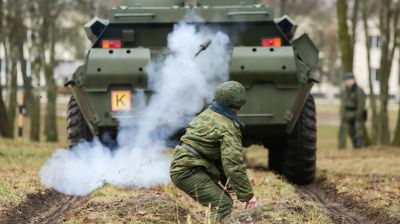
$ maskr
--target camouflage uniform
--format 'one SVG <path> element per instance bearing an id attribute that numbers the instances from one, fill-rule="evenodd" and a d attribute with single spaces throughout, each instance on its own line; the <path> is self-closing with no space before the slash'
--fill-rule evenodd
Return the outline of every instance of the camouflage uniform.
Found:
<path id="1" fill-rule="evenodd" d="M 341 95 L 341 125 L 339 135 L 339 148 L 345 148 L 346 144 L 346 137 L 347 133 L 350 135 L 352 142 L 354 148 L 358 148 L 363 147 L 365 143 L 364 140 L 364 125 L 366 117 L 365 106 L 366 97 L 364 91 L 355 83 L 352 88 L 346 88 L 342 90 Z"/>
<path id="2" fill-rule="evenodd" d="M 211 218 L 213 222 L 218 221 L 230 214 L 233 202 L 229 194 L 222 189 L 218 183 L 225 185 L 228 178 L 232 187 L 240 201 L 245 202 L 253 198 L 252 188 L 246 173 L 246 169 L 243 163 L 243 159 L 241 137 L 241 124 L 217 112 L 210 107 L 192 120 L 187 129 L 185 134 L 181 139 L 183 146 L 177 146 L 171 166 L 171 178 L 174 184 L 204 206 L 211 206 Z M 188 150 L 189 146 L 193 150 Z M 213 103 L 218 105 L 218 102 Z"/>

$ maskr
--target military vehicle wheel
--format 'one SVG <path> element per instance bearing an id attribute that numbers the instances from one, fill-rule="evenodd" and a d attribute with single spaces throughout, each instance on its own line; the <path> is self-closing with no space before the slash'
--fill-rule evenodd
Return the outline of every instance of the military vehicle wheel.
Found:
<path id="1" fill-rule="evenodd" d="M 269 150 L 269 169 L 270 169 L 285 176 L 291 183 L 302 185 L 311 183 L 315 179 L 316 165 L 316 115 L 314 98 L 310 95 L 307 100 L 298 120 L 291 134 L 285 138 L 273 141 L 265 141 L 265 145 Z"/>
<path id="2" fill-rule="evenodd" d="M 307 100 L 292 133 L 288 136 L 284 150 L 284 158 L 282 170 L 283 175 L 286 176 L 289 181 L 296 184 L 309 184 L 315 179 L 316 165 L 316 134 L 317 130 L 316 125 L 316 112 L 314 98 L 310 95 Z"/>
<path id="3" fill-rule="evenodd" d="M 92 140 L 93 136 L 87 124 L 84 119 L 79 107 L 74 97 L 72 95 L 71 97 L 68 104 L 67 113 L 67 130 L 69 147 L 71 148 L 83 140 L 89 141 Z"/>

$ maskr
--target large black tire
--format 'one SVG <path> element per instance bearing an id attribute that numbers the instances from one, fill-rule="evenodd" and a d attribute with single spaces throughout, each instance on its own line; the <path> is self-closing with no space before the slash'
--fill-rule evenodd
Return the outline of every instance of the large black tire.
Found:
<path id="1" fill-rule="evenodd" d="M 316 167 L 316 135 L 317 131 L 316 124 L 316 118 L 315 103 L 313 97 L 310 95 L 307 100 L 295 126 L 291 134 L 285 138 L 273 141 L 264 141 L 269 150 L 269 169 L 285 176 L 290 183 L 303 185 L 312 183 L 315 179 Z"/>
<path id="2" fill-rule="evenodd" d="M 86 122 L 74 97 L 72 95 L 71 97 L 68 104 L 67 111 L 67 130 L 69 147 L 71 148 L 82 141 L 90 141 L 93 139 L 93 135 L 90 130 Z"/>

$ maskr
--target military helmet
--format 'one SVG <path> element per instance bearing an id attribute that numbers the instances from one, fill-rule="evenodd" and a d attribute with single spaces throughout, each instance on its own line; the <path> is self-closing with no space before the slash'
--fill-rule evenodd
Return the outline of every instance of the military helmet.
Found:
<path id="1" fill-rule="evenodd" d="M 342 80 L 343 79 L 344 80 L 355 79 L 354 74 L 351 72 L 348 72 L 344 73 Z"/>
<path id="2" fill-rule="evenodd" d="M 215 100 L 220 103 L 226 106 L 239 109 L 246 103 L 246 91 L 244 86 L 238 82 L 234 81 L 228 81 L 221 84 L 216 88 L 215 95 Z"/>

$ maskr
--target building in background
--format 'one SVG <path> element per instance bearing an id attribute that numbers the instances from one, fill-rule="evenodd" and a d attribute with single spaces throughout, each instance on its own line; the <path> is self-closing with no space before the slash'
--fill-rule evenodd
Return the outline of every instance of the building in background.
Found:
<path id="1" fill-rule="evenodd" d="M 367 50 L 369 50 L 371 55 L 371 70 L 373 87 L 375 93 L 379 93 L 380 58 L 381 54 L 380 49 L 381 45 L 381 41 L 380 32 L 377 26 L 373 26 L 371 22 L 370 27 L 370 31 L 369 41 L 371 45 L 371 49 L 367 49 L 365 37 L 363 29 L 359 30 L 359 34 L 356 42 L 355 47 L 353 71 L 359 85 L 364 89 L 367 94 L 370 92 L 369 87 L 368 64 L 367 61 Z M 389 82 L 389 94 L 391 99 L 399 99 L 399 61 L 399 53 L 397 49 L 396 51 L 393 60 L 391 72 Z"/>
<path id="2" fill-rule="evenodd" d="M 357 31 L 356 44 L 355 42 L 354 54 L 353 71 L 359 86 L 363 88 L 367 95 L 370 93 L 367 54 L 367 50 L 370 50 L 371 62 L 371 78 L 375 95 L 380 93 L 380 86 L 379 77 L 380 73 L 381 43 L 380 31 L 376 23 L 371 22 L 369 25 L 369 32 L 370 34 L 368 40 L 370 44 L 370 49 L 367 49 L 364 30 L 362 22 L 361 20 Z M 392 103 L 398 104 L 397 103 L 400 98 L 400 92 L 399 65 L 400 61 L 399 50 L 396 49 L 393 59 L 393 61 L 389 81 L 389 97 Z M 318 98 L 339 99 L 340 87 L 334 83 L 328 82 L 325 76 L 322 76 L 320 83 L 313 88 L 312 93 Z M 340 58 L 338 58 L 336 66 L 336 73 L 341 77 L 341 65 Z M 322 53 L 321 55 L 321 60 L 324 60 Z"/>

